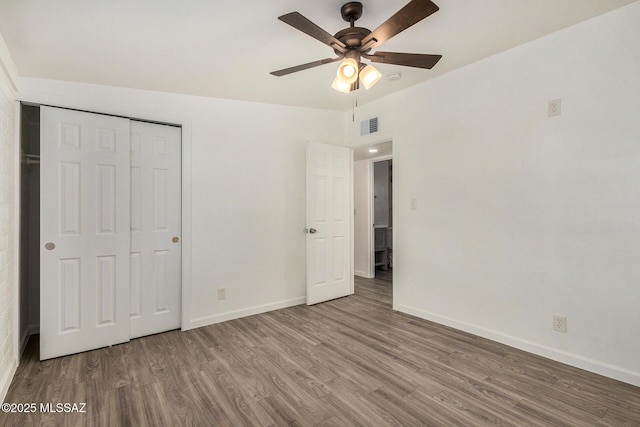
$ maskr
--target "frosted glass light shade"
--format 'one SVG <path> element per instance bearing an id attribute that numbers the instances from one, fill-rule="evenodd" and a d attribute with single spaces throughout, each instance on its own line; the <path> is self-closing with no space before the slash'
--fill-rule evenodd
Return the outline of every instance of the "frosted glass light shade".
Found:
<path id="1" fill-rule="evenodd" d="M 360 81 L 367 90 L 373 86 L 381 79 L 382 75 L 376 68 L 371 65 L 367 65 L 359 72 Z"/>
<path id="2" fill-rule="evenodd" d="M 337 77 L 336 77 L 333 82 L 331 86 L 334 89 L 340 92 L 344 93 L 348 93 L 350 92 L 351 84 L 342 81 Z"/>
<path id="3" fill-rule="evenodd" d="M 343 82 L 350 84 L 354 82 L 358 77 L 358 63 L 352 58 L 346 58 L 340 65 L 337 71 L 337 78 Z"/>

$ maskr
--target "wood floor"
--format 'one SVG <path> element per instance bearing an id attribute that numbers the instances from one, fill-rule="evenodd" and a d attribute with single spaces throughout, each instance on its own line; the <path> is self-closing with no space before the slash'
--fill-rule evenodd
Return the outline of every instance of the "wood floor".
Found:
<path id="1" fill-rule="evenodd" d="M 175 331 L 134 340 L 129 343 L 39 363 L 36 340 L 30 343 L 8 393 L 6 403 L 86 403 L 86 413 L 0 414 L 0 426 L 73 425 L 102 426 L 269 426 L 274 425 L 327 426 L 357 425 L 450 426 L 504 425 L 519 426 L 640 426 L 640 389 L 400 313 L 392 312 L 390 281 L 357 279 L 355 295 L 310 307 L 298 306 L 183 332 Z"/>

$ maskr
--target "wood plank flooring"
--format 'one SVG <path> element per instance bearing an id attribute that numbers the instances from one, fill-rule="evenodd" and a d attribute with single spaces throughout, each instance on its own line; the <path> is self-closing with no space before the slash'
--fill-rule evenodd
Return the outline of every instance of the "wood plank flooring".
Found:
<path id="1" fill-rule="evenodd" d="M 86 403 L 86 413 L 0 414 L 0 426 L 274 426 L 287 425 L 310 426 L 478 426 L 491 425 L 520 426 L 640 426 L 640 389 L 439 325 L 391 311 L 391 283 L 384 279 L 356 279 L 356 295 L 309 307 L 302 305 L 183 332 L 174 331 L 134 340 L 126 344 L 42 362 L 38 361 L 37 338 L 30 341 L 5 401 L 13 403 Z"/>

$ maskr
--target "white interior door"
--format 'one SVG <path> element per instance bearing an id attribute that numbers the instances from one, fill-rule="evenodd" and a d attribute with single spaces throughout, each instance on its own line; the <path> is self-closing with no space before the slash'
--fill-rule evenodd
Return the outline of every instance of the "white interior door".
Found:
<path id="1" fill-rule="evenodd" d="M 307 232 L 306 239 L 307 304 L 310 305 L 353 294 L 352 233 L 352 150 L 342 147 L 316 143 L 307 143 L 306 206 Z"/>
<path id="2" fill-rule="evenodd" d="M 41 212 L 40 359 L 45 359 L 129 341 L 129 236 L 130 172 L 129 168 L 130 128 L 128 119 L 41 106 Z"/>
<path id="3" fill-rule="evenodd" d="M 181 129 L 171 126 L 131 121 L 131 277 L 130 302 L 131 338 L 179 328 L 181 324 Z"/>

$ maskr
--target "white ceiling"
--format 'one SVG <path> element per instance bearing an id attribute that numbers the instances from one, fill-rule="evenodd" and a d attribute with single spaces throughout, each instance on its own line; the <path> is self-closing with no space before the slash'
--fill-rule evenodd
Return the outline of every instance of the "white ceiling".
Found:
<path id="1" fill-rule="evenodd" d="M 179 93 L 346 111 L 351 108 L 355 97 L 362 104 L 632 2 L 637 0 L 435 0 L 441 10 L 383 44 L 379 50 L 406 52 L 442 54 L 444 58 L 431 70 L 375 64 L 384 75 L 401 71 L 402 79 L 393 82 L 382 79 L 372 90 L 361 89 L 349 96 L 330 89 L 337 65 L 330 64 L 282 77 L 270 76 L 271 71 L 334 56 L 330 48 L 278 20 L 277 16 L 294 11 L 299 12 L 332 34 L 349 25 L 340 18 L 340 8 L 347 0 L 185 0 L 63 0 L 0 0 L 0 29 L 21 76 L 73 81 Z M 409 1 L 363 0 L 364 14 L 356 24 L 373 30 Z"/>
<path id="2" fill-rule="evenodd" d="M 392 156 L 392 141 L 385 141 L 385 142 L 373 144 L 365 146 L 361 146 L 354 149 L 354 160 L 356 161 L 381 157 L 388 156 Z M 371 151 L 372 149 L 378 151 Z"/>

